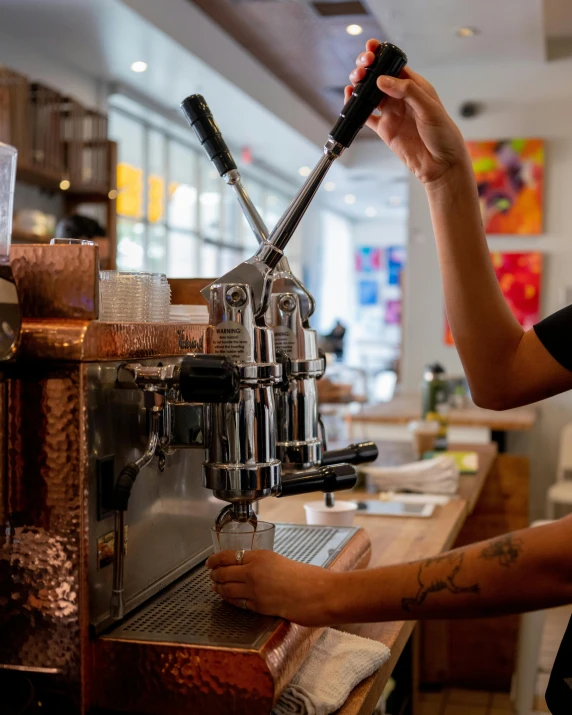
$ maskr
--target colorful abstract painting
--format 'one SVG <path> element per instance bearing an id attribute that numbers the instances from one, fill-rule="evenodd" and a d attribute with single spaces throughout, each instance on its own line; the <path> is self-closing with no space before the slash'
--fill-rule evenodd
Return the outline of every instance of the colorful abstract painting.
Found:
<path id="1" fill-rule="evenodd" d="M 480 204 L 486 234 L 502 234 L 537 235 L 542 233 L 543 221 L 544 144 L 542 139 L 512 139 L 501 141 L 471 141 L 467 143 L 477 181 Z"/>
<path id="2" fill-rule="evenodd" d="M 380 272 L 382 265 L 382 249 L 378 247 L 361 246 L 356 249 L 355 256 L 355 264 L 356 272 L 361 273 Z"/>
<path id="3" fill-rule="evenodd" d="M 401 325 L 401 314 L 402 304 L 401 300 L 388 300 L 385 304 L 385 308 L 384 321 L 385 325 Z"/>
<path id="4" fill-rule="evenodd" d="M 542 254 L 538 252 L 510 253 L 504 252 L 492 252 L 491 256 L 496 275 L 504 297 L 514 315 L 520 324 L 525 330 L 529 330 L 540 319 L 540 298 L 542 271 Z M 454 344 L 448 321 L 445 319 L 445 344 L 450 346 Z"/>
<path id="5" fill-rule="evenodd" d="M 397 286 L 401 285 L 401 276 L 406 260 L 406 249 L 402 246 L 391 246 L 386 249 L 387 280 L 387 284 Z"/>
<path id="6" fill-rule="evenodd" d="M 359 306 L 366 306 L 377 305 L 379 298 L 379 284 L 375 281 L 360 281 L 358 285 L 359 301 Z"/>

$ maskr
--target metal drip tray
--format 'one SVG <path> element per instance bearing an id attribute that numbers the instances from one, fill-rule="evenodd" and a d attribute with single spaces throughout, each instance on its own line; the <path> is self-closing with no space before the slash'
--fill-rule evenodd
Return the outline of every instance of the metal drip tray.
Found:
<path id="1" fill-rule="evenodd" d="M 237 609 L 222 601 L 211 589 L 211 581 L 205 567 L 201 565 L 195 568 L 137 611 L 104 637 L 113 639 L 205 645 L 244 649 L 257 648 L 274 628 L 277 619 Z M 318 566 L 327 567 L 356 532 L 357 528 L 276 524 L 275 551 L 294 560 Z"/>

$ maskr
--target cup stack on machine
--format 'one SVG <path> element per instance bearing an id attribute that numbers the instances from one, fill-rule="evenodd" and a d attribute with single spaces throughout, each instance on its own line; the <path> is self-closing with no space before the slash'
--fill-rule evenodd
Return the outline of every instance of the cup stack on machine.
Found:
<path id="1" fill-rule="evenodd" d="M 379 74 L 399 74 L 407 59 L 399 49 L 385 43 L 341 114 L 326 143 L 323 156 L 278 224 L 268 233 L 231 169 L 224 174 L 235 187 L 262 243 L 256 255 L 204 290 L 209 312 L 209 324 L 171 321 L 169 308 L 157 323 L 142 303 L 137 279 L 126 278 L 132 312 L 107 314 L 106 300 L 125 288 L 120 277 L 99 276 L 97 245 L 14 246 L 11 255 L 23 322 L 22 339 L 0 382 L 7 419 L 2 443 L 7 487 L 0 498 L 4 524 L 0 554 L 0 595 L 10 593 L 2 618 L 0 669 L 26 671 L 42 687 L 68 699 L 74 712 L 98 709 L 158 715 L 203 711 L 213 713 L 267 713 L 300 664 L 318 633 L 228 606 L 212 593 L 203 563 L 212 550 L 211 526 L 217 540 L 245 527 L 253 533 L 258 525 L 253 506 L 258 499 L 322 490 L 326 494 L 355 485 L 355 464 L 376 457 L 371 443 L 328 452 L 319 431 L 315 382 L 325 369 L 309 322 L 315 302 L 291 272 L 282 253 L 331 164 L 346 149 L 383 96 L 375 84 Z M 276 525 L 274 549 L 288 556 L 333 569 L 349 569 L 367 563 L 369 542 L 361 529 Z M 210 132 L 214 124 L 205 109 L 198 123 Z M 162 277 L 153 284 L 161 291 Z M 100 285 L 103 311 L 99 314 Z"/>

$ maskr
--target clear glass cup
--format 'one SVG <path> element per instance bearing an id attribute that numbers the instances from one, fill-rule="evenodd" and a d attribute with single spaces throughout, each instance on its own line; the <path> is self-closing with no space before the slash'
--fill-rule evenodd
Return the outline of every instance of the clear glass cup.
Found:
<path id="1" fill-rule="evenodd" d="M 249 550 L 273 550 L 275 533 L 275 525 L 271 523 L 259 521 L 255 531 L 251 523 L 231 522 L 224 527 L 223 531 L 218 532 L 215 526 L 211 527 L 211 535 L 213 546 L 215 552 L 230 550 L 234 551 L 242 549 L 246 551 Z"/>
<path id="2" fill-rule="evenodd" d="M 6 144 L 0 143 L 0 263 L 9 263 L 9 259 L 12 230 L 13 204 L 16 175 L 17 153 L 16 148 Z"/>

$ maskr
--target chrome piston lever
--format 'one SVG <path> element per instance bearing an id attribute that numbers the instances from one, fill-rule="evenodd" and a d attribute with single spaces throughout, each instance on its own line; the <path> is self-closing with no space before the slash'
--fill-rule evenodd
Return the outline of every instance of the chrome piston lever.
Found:
<path id="1" fill-rule="evenodd" d="M 197 94 L 187 97 L 181 104 L 181 110 L 220 175 L 235 193 L 244 214 L 254 234 L 261 245 L 268 241 L 269 231 L 263 220 L 243 185 L 240 173 L 208 105 L 206 101 L 202 95 Z M 293 274 L 286 256 L 283 255 L 276 267 L 276 272 L 288 284 L 285 290 L 297 293 L 300 297 L 304 321 L 308 320 L 315 310 L 315 302 L 313 297 Z"/>
<path id="2" fill-rule="evenodd" d="M 365 79 L 356 85 L 352 95 L 341 111 L 340 116 L 333 128 L 324 148 L 324 154 L 270 235 L 268 242 L 264 243 L 252 258 L 238 266 L 216 281 L 216 283 L 249 283 L 252 287 L 256 314 L 261 315 L 266 311 L 269 297 L 271 274 L 283 257 L 283 252 L 311 202 L 331 165 L 351 143 L 370 115 L 378 106 L 385 95 L 377 86 L 377 78 L 382 75 L 398 76 L 407 62 L 407 57 L 400 49 L 389 43 L 382 43 L 375 51 L 375 59 L 367 69 Z M 201 292 L 208 299 L 210 292 L 210 285 Z"/>

